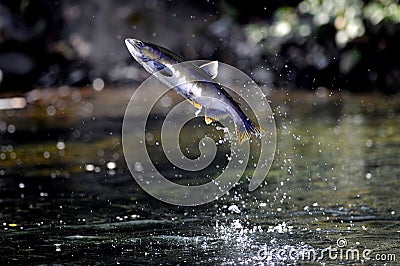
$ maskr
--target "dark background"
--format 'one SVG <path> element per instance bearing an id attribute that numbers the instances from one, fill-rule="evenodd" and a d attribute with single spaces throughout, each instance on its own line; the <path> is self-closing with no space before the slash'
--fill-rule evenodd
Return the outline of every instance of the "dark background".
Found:
<path id="1" fill-rule="evenodd" d="M 172 1 L 145 0 L 91 1 L 63 0 L 58 1 L 32 0 L 1 0 L 0 5 L 0 90 L 18 92 L 30 90 L 37 87 L 54 87 L 65 85 L 80 87 L 91 86 L 94 80 L 100 78 L 108 85 L 122 85 L 141 81 L 145 76 L 137 64 L 133 62 L 124 44 L 124 38 L 132 37 L 156 43 L 183 55 L 189 59 L 216 59 L 235 66 L 247 73 L 260 84 L 271 88 L 304 89 L 310 90 L 322 87 L 335 90 L 349 90 L 354 92 L 375 91 L 394 93 L 400 91 L 400 57 L 398 51 L 400 44 L 400 8 L 396 0 L 344 1 L 337 0 L 271 1 L 236 1 L 232 0 Z"/>

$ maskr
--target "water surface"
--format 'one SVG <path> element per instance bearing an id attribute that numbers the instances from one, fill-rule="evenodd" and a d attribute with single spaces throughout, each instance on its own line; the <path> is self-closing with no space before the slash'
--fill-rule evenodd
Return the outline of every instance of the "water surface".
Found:
<path id="1" fill-rule="evenodd" d="M 189 263 L 246 264 L 301 263 L 313 260 L 315 264 L 361 263 L 394 264 L 400 259 L 400 189 L 400 99 L 395 96 L 369 95 L 355 95 L 319 90 L 314 93 L 276 91 L 268 95 L 276 118 L 278 139 L 276 157 L 262 187 L 251 193 L 248 192 L 248 178 L 242 178 L 241 183 L 223 197 L 211 203 L 196 207 L 182 207 L 166 204 L 151 197 L 136 184 L 126 166 L 121 147 L 121 130 L 124 111 L 132 92 L 129 88 L 107 88 L 100 92 L 62 87 L 55 90 L 36 90 L 22 96 L 28 101 L 23 109 L 0 110 L 0 244 L 0 261 L 5 263 L 44 264 L 94 264 Z M 148 146 L 157 150 L 158 127 L 165 109 L 155 110 Z M 194 158 L 198 152 L 191 136 L 198 135 L 199 128 L 189 124 L 182 141 Z M 205 181 L 194 175 L 176 175 L 173 181 L 199 183 Z M 158 153 L 160 169 L 174 173 Z M 349 250 L 359 250 L 360 256 L 341 255 Z M 371 249 L 368 262 L 360 254 L 367 249 Z M 323 253 L 330 247 L 336 250 L 334 254 Z M 315 259 L 306 257 L 313 252 L 318 255 Z M 206 124 L 200 127 L 207 132 Z"/>

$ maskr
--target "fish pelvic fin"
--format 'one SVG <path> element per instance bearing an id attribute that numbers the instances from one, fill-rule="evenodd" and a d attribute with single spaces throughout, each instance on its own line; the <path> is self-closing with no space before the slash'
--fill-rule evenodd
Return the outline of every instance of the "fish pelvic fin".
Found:
<path id="1" fill-rule="evenodd" d="M 237 136 L 238 138 L 239 144 L 242 144 L 245 140 L 250 139 L 251 135 L 261 136 L 260 135 L 266 131 L 259 126 L 255 124 L 249 119 L 247 119 L 249 118 L 241 120 L 239 123 L 235 123 Z"/>

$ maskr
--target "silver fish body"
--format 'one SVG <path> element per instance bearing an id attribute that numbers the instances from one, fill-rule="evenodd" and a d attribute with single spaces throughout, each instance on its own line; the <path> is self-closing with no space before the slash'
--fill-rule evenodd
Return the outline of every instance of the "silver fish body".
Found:
<path id="1" fill-rule="evenodd" d="M 208 125 L 214 120 L 217 120 L 228 115 L 232 118 L 235 124 L 237 136 L 240 143 L 249 138 L 253 134 L 258 135 L 262 130 L 252 122 L 244 113 L 240 108 L 238 103 L 224 90 L 222 86 L 211 80 L 218 74 L 218 61 L 213 61 L 199 67 L 191 63 L 183 64 L 178 64 L 188 60 L 160 46 L 154 44 L 133 39 L 126 39 L 125 43 L 129 51 L 136 61 L 140 64 L 151 74 L 155 75 L 161 82 L 177 91 L 176 92 L 184 97 L 198 109 L 197 115 L 203 107 L 205 110 L 205 120 Z"/>

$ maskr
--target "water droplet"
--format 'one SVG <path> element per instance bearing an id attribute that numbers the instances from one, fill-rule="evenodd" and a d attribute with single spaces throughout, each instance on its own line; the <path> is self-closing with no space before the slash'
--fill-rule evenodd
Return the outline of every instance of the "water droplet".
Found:
<path id="1" fill-rule="evenodd" d="M 237 205 L 233 205 L 229 206 L 228 210 L 234 213 L 240 214 L 239 213 L 241 212 Z"/>
<path id="2" fill-rule="evenodd" d="M 85 167 L 86 171 L 90 171 L 89 172 L 94 170 L 94 165 L 92 164 L 87 164 Z"/>
<path id="3" fill-rule="evenodd" d="M 299 141 L 301 140 L 301 139 L 300 135 L 298 135 L 292 134 L 293 138 Z"/>
<path id="4" fill-rule="evenodd" d="M 58 141 L 56 145 L 57 149 L 62 150 L 65 148 L 65 143 L 61 141 L 59 141 L 59 143 Z"/>
<path id="5" fill-rule="evenodd" d="M 16 127 L 12 124 L 11 124 L 9 125 L 8 125 L 7 129 L 8 133 L 12 134 L 13 133 L 16 131 Z"/>
<path id="6" fill-rule="evenodd" d="M 101 91 L 104 87 L 105 83 L 104 83 L 103 79 L 99 78 L 98 78 L 94 79 L 94 80 L 92 84 L 93 88 L 97 91 Z"/>
<path id="7" fill-rule="evenodd" d="M 111 161 L 107 163 L 107 168 L 111 170 L 115 169 L 116 167 L 116 163 Z"/>
<path id="8" fill-rule="evenodd" d="M 142 172 L 144 170 L 142 164 L 139 162 L 135 162 L 134 166 L 134 170 L 138 172 Z"/>
<path id="9" fill-rule="evenodd" d="M 56 113 L 56 109 L 53 105 L 49 105 L 46 110 L 47 115 L 52 116 L 54 116 Z"/>
<path id="10" fill-rule="evenodd" d="M 62 245 L 60 244 L 54 244 L 56 248 L 56 252 L 60 252 L 61 250 L 60 246 Z"/>

